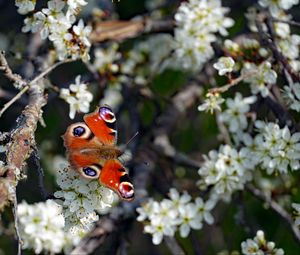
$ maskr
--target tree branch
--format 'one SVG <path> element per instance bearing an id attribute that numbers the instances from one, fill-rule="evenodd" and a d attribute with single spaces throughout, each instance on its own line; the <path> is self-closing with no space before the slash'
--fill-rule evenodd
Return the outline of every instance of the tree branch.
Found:
<path id="1" fill-rule="evenodd" d="M 178 243 L 176 239 L 174 238 L 176 237 L 168 236 L 164 236 L 164 240 L 169 249 L 173 255 L 185 255 L 185 253 Z"/>
<path id="2" fill-rule="evenodd" d="M 282 218 L 289 227 L 291 230 L 295 239 L 299 244 L 300 242 L 300 233 L 299 228 L 295 225 L 293 220 L 289 213 L 275 201 L 272 198 L 265 194 L 260 190 L 249 184 L 246 187 L 247 190 L 258 199 L 264 202 L 274 211 Z"/>
<path id="3" fill-rule="evenodd" d="M 21 87 L 23 87 L 27 85 L 27 83 L 20 75 L 13 73 L 9 66 L 5 57 L 5 53 L 4 51 L 0 51 L 0 70 L 3 71 L 3 72 L 7 78 L 13 82 L 18 84 Z"/>

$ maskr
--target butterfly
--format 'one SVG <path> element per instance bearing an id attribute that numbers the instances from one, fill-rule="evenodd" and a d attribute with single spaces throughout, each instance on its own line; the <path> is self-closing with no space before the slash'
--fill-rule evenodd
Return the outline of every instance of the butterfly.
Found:
<path id="1" fill-rule="evenodd" d="M 98 107 L 95 111 L 84 116 L 84 122 L 75 123 L 69 126 L 62 137 L 67 151 L 68 158 L 72 168 L 85 178 L 90 179 L 97 179 L 103 185 L 116 192 L 121 199 L 129 201 L 134 198 L 134 186 L 132 184 L 125 168 L 117 158 L 123 153 L 116 145 L 117 138 L 116 123 L 116 119 L 115 115 L 108 105 Z"/>

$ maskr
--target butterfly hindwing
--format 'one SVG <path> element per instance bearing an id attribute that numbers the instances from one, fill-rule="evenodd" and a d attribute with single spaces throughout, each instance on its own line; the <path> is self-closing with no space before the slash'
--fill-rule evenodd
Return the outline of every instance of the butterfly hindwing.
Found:
<path id="1" fill-rule="evenodd" d="M 102 169 L 101 170 L 99 180 L 103 185 L 115 191 L 122 199 L 127 200 L 132 200 L 134 197 L 134 189 L 133 185 L 130 180 L 126 170 L 122 164 L 116 159 L 112 159 L 114 160 L 107 160 Z"/>

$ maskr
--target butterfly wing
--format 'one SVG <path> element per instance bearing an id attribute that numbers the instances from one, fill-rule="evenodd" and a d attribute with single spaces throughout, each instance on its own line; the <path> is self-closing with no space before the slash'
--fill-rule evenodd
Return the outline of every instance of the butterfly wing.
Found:
<path id="1" fill-rule="evenodd" d="M 79 172 L 83 177 L 91 179 L 96 179 L 99 177 L 101 169 L 102 168 L 100 163 L 101 159 L 100 157 L 101 151 L 101 145 L 92 132 L 88 126 L 84 122 L 81 122 L 70 125 L 64 135 L 62 136 L 64 141 L 64 145 L 66 148 L 69 161 L 73 169 Z"/>
<path id="2" fill-rule="evenodd" d="M 132 183 L 131 182 L 126 170 L 122 164 L 116 159 L 111 159 L 113 160 L 107 160 L 102 169 L 101 170 L 99 178 L 100 183 L 109 188 L 115 191 L 120 197 L 122 199 L 130 201 L 134 198 L 134 188 Z"/>
<path id="3" fill-rule="evenodd" d="M 68 158 L 73 169 L 79 172 L 84 177 L 90 179 L 98 179 L 100 183 L 116 192 L 122 199 L 130 201 L 134 196 L 134 188 L 123 165 L 117 159 L 121 152 L 115 147 L 117 135 L 116 128 L 116 119 L 114 114 L 110 108 L 104 105 L 92 113 L 84 116 L 85 123 L 81 122 L 69 126 L 66 132 L 63 136 L 64 144 L 67 149 Z"/>
<path id="4" fill-rule="evenodd" d="M 96 109 L 96 111 L 92 113 L 88 114 L 84 116 L 84 120 L 92 132 L 94 134 L 101 144 L 106 145 L 115 145 L 116 143 L 117 138 L 116 123 L 116 118 L 112 110 L 107 106 L 103 106 L 101 107 Z"/>

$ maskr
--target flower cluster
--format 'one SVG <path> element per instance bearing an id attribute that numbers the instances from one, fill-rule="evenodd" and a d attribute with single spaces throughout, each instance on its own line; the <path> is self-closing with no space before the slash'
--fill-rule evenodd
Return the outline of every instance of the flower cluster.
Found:
<path id="1" fill-rule="evenodd" d="M 29 205 L 25 202 L 18 204 L 17 214 L 19 219 L 20 225 L 20 232 L 23 244 L 23 248 L 25 249 L 29 248 L 34 250 L 37 255 L 42 252 L 49 253 L 60 253 L 64 249 L 65 251 L 69 249 L 80 241 L 80 235 L 74 235 L 70 236 L 70 234 L 64 231 L 64 219 L 61 213 L 61 206 L 60 206 L 52 200 L 47 200 L 46 202 L 42 202 L 31 205 Z"/>
<path id="2" fill-rule="evenodd" d="M 65 220 L 65 229 L 75 233 L 85 232 L 91 229 L 93 223 L 99 219 L 98 215 L 95 213 L 106 213 L 110 208 L 114 202 L 116 197 L 113 191 L 99 184 L 98 180 L 90 180 L 84 179 L 75 171 L 69 168 L 61 169 L 57 178 L 57 182 L 61 190 L 55 192 L 54 196 L 62 200 L 63 213 Z"/>
<path id="3" fill-rule="evenodd" d="M 292 203 L 292 206 L 295 211 L 295 225 L 299 227 L 300 225 L 300 204 L 296 203 Z"/>
<path id="4" fill-rule="evenodd" d="M 261 168 L 266 170 L 268 174 L 272 174 L 275 170 L 283 174 L 287 173 L 288 169 L 295 170 L 299 170 L 300 166 L 299 162 L 300 158 L 300 133 L 296 133 L 292 134 L 287 126 L 281 129 L 278 124 L 272 123 L 267 123 L 260 121 L 256 121 L 254 126 L 258 129 L 258 133 L 251 142 L 250 136 L 248 137 L 248 141 L 244 140 L 247 144 L 250 152 L 252 150 L 251 157 L 253 162 L 257 162 L 261 167 Z"/>
<path id="5" fill-rule="evenodd" d="M 245 183 L 252 179 L 252 172 L 254 168 L 254 163 L 249 154 L 247 149 L 243 148 L 239 150 L 237 150 L 228 145 L 222 145 L 218 151 L 213 150 L 208 153 L 208 156 L 204 155 L 204 162 L 202 166 L 198 172 L 201 177 L 198 183 L 200 189 L 206 189 L 207 187 L 212 185 L 211 196 L 228 201 L 230 200 L 231 194 L 237 190 L 243 190 Z"/>
<path id="6" fill-rule="evenodd" d="M 233 19 L 224 16 L 230 9 L 222 7 L 220 0 L 213 0 L 209 1 L 205 0 L 190 0 L 181 4 L 175 16 L 177 27 L 175 30 L 175 40 L 177 44 L 175 53 L 178 60 L 183 68 L 196 71 L 199 71 L 206 62 L 213 56 L 214 52 L 211 43 L 215 42 L 217 38 L 216 38 L 215 33 L 219 33 L 225 37 L 228 33 L 226 29 L 232 26 L 234 23 Z"/>
<path id="7" fill-rule="evenodd" d="M 25 26 L 21 29 L 25 33 L 30 31 L 34 33 L 39 32 L 42 39 L 48 39 L 53 42 L 59 60 L 62 60 L 67 58 L 87 60 L 89 59 L 89 50 L 91 45 L 88 37 L 91 31 L 91 27 L 85 26 L 81 19 L 76 26 L 76 16 L 81 7 L 88 3 L 84 0 L 76 0 L 78 1 L 70 0 L 66 1 L 60 0 L 52 0 L 47 2 L 47 8 L 44 8 L 40 11 L 36 11 L 24 20 Z M 34 10 L 35 6 L 35 0 L 17 0 L 15 4 L 19 7 L 18 11 L 22 14 L 25 14 Z"/>
<path id="8" fill-rule="evenodd" d="M 80 112 L 86 113 L 89 111 L 90 103 L 93 99 L 93 94 L 88 91 L 87 90 L 87 85 L 83 83 L 80 81 L 81 77 L 79 74 L 75 79 L 75 84 L 71 84 L 68 89 L 61 89 L 60 93 L 60 97 L 66 101 L 70 106 L 70 109 L 69 116 L 72 120 L 74 118 L 77 111 Z"/>
<path id="9" fill-rule="evenodd" d="M 221 121 L 228 125 L 230 133 L 236 133 L 241 132 L 247 128 L 248 124 L 246 114 L 250 109 L 250 105 L 254 103 L 256 101 L 256 97 L 254 96 L 243 98 L 241 94 L 237 92 L 234 99 L 229 98 L 227 99 L 226 100 L 227 109 L 220 114 L 219 117 L 220 121 Z"/>
<path id="10" fill-rule="evenodd" d="M 299 170 L 300 166 L 299 162 L 300 158 L 300 133 L 291 134 L 287 126 L 281 129 L 278 124 L 272 123 L 265 123 L 261 121 L 255 121 L 255 127 L 257 128 L 258 134 L 253 138 L 248 134 L 241 134 L 241 141 L 244 145 L 238 150 L 228 145 L 219 147 L 219 151 L 213 150 L 208 153 L 208 156 L 204 155 L 204 162 L 198 173 L 201 177 L 199 183 L 200 189 L 206 189 L 209 185 L 213 185 L 211 192 L 212 195 L 228 200 L 233 192 L 244 188 L 245 183 L 252 179 L 252 173 L 258 166 L 270 175 L 276 172 L 283 174 L 287 173 L 288 169 L 295 170 Z"/>
<path id="11" fill-rule="evenodd" d="M 282 255 L 284 254 L 284 250 L 280 248 L 276 248 L 274 242 L 269 242 L 265 239 L 264 232 L 260 230 L 256 232 L 256 236 L 252 239 L 248 239 L 241 244 L 242 254 L 247 255 L 262 255 L 266 254 L 275 255 Z"/>
<path id="12" fill-rule="evenodd" d="M 176 189 L 172 188 L 169 193 L 169 199 L 163 199 L 160 203 L 151 199 L 141 207 L 137 208 L 139 215 L 137 218 L 138 221 L 143 221 L 145 225 L 144 232 L 152 234 L 152 240 L 153 244 L 158 245 L 162 240 L 164 236 L 174 236 L 175 232 L 179 229 L 180 236 L 184 238 L 188 236 L 191 229 L 201 229 L 204 221 L 209 224 L 213 224 L 214 220 L 210 212 L 215 207 L 215 200 L 209 200 L 205 202 L 199 197 L 195 199 L 195 202 L 191 202 L 191 196 L 185 191 L 181 196 Z"/>

